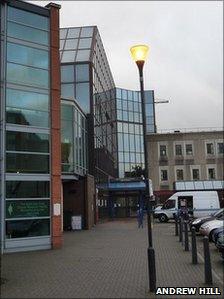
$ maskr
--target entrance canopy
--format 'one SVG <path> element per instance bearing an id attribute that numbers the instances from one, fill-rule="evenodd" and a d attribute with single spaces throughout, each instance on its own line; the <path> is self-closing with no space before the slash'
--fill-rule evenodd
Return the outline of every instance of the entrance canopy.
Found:
<path id="1" fill-rule="evenodd" d="M 105 191 L 118 191 L 122 192 L 131 191 L 145 191 L 146 185 L 144 181 L 142 180 L 123 180 L 117 180 L 115 181 L 111 181 L 105 184 L 100 184 L 96 187 L 100 190 Z"/>

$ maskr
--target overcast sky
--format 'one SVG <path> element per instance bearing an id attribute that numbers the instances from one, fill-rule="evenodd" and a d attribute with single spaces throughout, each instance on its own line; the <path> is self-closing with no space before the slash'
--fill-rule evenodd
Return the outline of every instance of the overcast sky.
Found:
<path id="1" fill-rule="evenodd" d="M 223 121 L 223 3 L 219 1 L 54 1 L 62 6 L 60 13 L 61 17 L 60 27 L 97 25 L 104 45 L 116 86 L 135 90 L 139 89 L 138 75 L 137 68 L 130 56 L 129 49 L 132 45 L 142 43 L 150 46 L 150 53 L 144 68 L 145 82 L 145 89 L 154 89 L 156 99 L 165 99 L 170 100 L 170 104 L 156 104 L 156 117 L 158 129 L 190 128 L 205 127 L 223 127 Z M 46 5 L 45 1 L 30 1 L 42 6 Z"/>

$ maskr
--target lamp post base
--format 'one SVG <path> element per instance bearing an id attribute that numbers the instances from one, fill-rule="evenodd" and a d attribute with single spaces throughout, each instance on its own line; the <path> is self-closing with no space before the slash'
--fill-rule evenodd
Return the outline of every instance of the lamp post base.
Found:
<path id="1" fill-rule="evenodd" d="M 156 274 L 155 257 L 155 252 L 153 248 L 151 247 L 150 246 L 147 250 L 148 260 L 148 265 L 149 283 L 149 291 L 151 292 L 155 292 L 156 290 Z"/>

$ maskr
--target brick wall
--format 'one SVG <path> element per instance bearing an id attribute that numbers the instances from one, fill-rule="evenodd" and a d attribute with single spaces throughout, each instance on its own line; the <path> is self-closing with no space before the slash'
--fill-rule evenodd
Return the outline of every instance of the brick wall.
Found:
<path id="1" fill-rule="evenodd" d="M 59 46 L 59 13 L 60 5 L 49 3 L 46 7 L 50 8 L 50 62 L 51 66 L 50 70 L 51 86 L 50 84 L 51 106 L 51 172 L 51 192 L 52 214 L 51 222 L 52 226 L 52 249 L 59 248 L 62 246 L 62 238 L 61 219 L 62 215 L 54 215 L 54 204 L 61 204 L 61 144 L 60 121 L 60 93 L 61 95 L 60 86 L 60 69 Z"/>

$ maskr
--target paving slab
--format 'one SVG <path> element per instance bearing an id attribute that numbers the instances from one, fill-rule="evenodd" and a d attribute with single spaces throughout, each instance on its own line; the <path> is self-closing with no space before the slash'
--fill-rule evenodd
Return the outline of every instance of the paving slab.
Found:
<path id="1" fill-rule="evenodd" d="M 1 276 L 7 280 L 1 287 L 1 298 L 181 298 L 177 296 L 156 296 L 148 291 L 147 246 L 147 228 L 137 228 L 137 219 L 129 219 L 101 223 L 88 231 L 64 232 L 64 245 L 62 249 L 8 254 L 3 255 L 1 260 L 2 268 Z M 185 252 L 182 246 L 178 241 L 178 237 L 174 236 L 174 223 L 165 224 L 155 223 L 153 227 L 153 241 L 156 255 L 157 287 L 195 287 L 204 286 L 203 260 L 200 260 L 198 265 L 191 265 L 191 252 Z M 217 254 L 215 266 L 219 265 L 216 277 L 213 277 L 214 285 L 223 290 L 223 278 L 220 267 L 223 263 L 217 252 L 213 249 L 212 254 Z M 203 296 L 192 296 L 189 298 L 203 298 Z M 212 298 L 224 298 L 216 295 Z"/>

